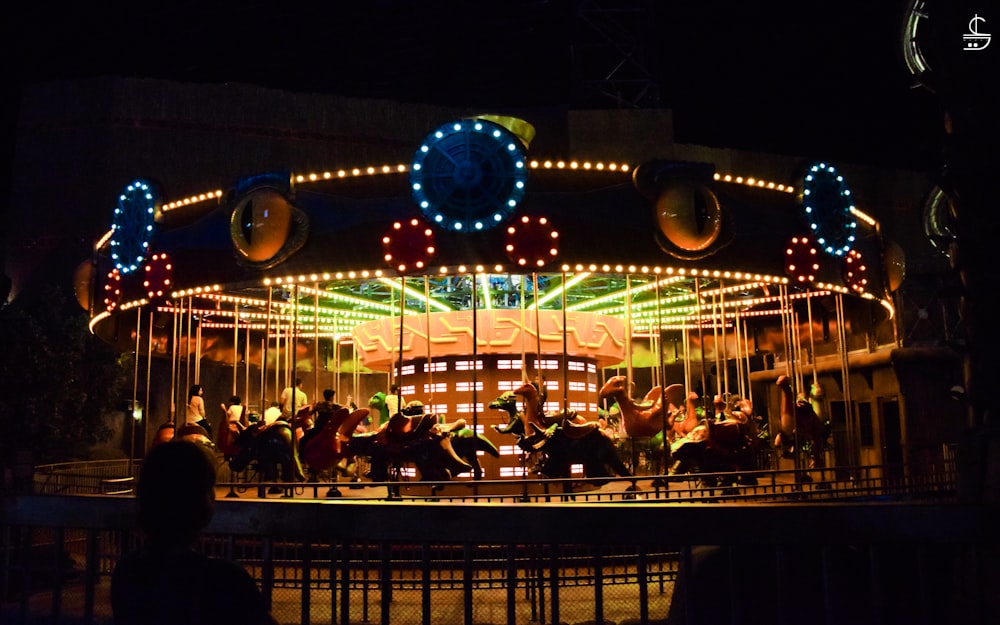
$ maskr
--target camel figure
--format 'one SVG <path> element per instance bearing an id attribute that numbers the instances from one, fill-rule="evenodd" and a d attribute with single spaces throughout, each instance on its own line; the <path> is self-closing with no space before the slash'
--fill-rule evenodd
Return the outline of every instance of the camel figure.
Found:
<path id="1" fill-rule="evenodd" d="M 662 387 L 657 386 L 650 390 L 640 402 L 636 402 L 631 396 L 628 390 L 628 384 L 625 376 L 615 376 L 608 379 L 598 394 L 602 399 L 610 397 L 616 401 L 620 407 L 625 431 L 629 437 L 638 438 L 654 436 L 664 430 L 664 424 L 666 420 L 665 409 L 669 409 L 671 404 L 676 404 L 673 410 L 683 401 L 676 397 L 675 388 L 680 389 L 683 398 L 683 391 L 679 385 L 672 385 L 671 395 L 665 398 Z M 666 399 L 667 405 L 663 405 Z"/>

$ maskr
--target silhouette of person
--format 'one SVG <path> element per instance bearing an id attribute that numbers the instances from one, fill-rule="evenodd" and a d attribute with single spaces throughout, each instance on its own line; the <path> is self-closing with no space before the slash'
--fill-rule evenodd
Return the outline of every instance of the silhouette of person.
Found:
<path id="1" fill-rule="evenodd" d="M 142 548 L 122 556 L 114 570 L 111 581 L 111 604 L 116 625 L 203 624 L 276 625 L 264 597 L 248 572 L 236 562 L 209 557 L 195 550 L 195 544 L 201 531 L 211 520 L 214 505 L 215 467 L 207 452 L 201 446 L 185 441 L 171 441 L 152 448 L 141 466 L 137 495 L 137 522 L 147 540 Z"/>

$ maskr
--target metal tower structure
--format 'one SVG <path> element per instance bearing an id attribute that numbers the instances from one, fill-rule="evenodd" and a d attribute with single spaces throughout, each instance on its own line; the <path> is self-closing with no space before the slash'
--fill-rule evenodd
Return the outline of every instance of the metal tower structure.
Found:
<path id="1" fill-rule="evenodd" d="M 657 78 L 658 57 L 654 49 L 655 2 L 648 0 L 617 1 L 613 0 L 580 0 L 575 7 L 571 51 L 574 75 L 574 105 L 583 108 L 648 108 L 661 106 L 660 85 Z"/>

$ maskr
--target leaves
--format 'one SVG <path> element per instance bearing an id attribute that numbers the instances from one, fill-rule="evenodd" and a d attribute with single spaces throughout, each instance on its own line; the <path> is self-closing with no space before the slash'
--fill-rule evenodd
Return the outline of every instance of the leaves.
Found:
<path id="1" fill-rule="evenodd" d="M 32 294 L 24 293 L 9 305 L 0 308 L 0 376 L 6 390 L 0 406 L 0 457 L 9 458 L 14 449 L 30 449 L 36 463 L 84 459 L 95 444 L 109 440 L 113 434 L 104 417 L 118 409 L 128 384 L 131 357 L 123 359 L 109 346 L 89 332 L 86 316 L 69 296 L 54 285 L 49 285 Z"/>

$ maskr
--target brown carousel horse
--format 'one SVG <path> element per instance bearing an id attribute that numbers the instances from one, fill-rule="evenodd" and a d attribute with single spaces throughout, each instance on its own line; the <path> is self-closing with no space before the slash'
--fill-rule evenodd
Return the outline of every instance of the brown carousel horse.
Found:
<path id="1" fill-rule="evenodd" d="M 151 445 L 153 446 L 176 439 L 194 442 L 204 446 L 213 451 L 217 448 L 211 439 L 207 430 L 196 424 L 185 424 L 178 428 L 173 421 L 168 421 L 159 426 L 155 434 Z"/>
<path id="2" fill-rule="evenodd" d="M 589 478 L 618 476 L 625 477 L 633 475 L 618 456 L 615 441 L 606 434 L 599 421 L 589 421 L 574 411 L 549 415 L 544 415 L 540 391 L 534 383 L 526 382 L 508 395 L 502 395 L 489 405 L 507 412 L 512 417 L 506 428 L 494 428 L 499 432 L 519 435 L 518 447 L 527 452 L 541 452 L 542 458 L 537 467 L 538 472 L 547 477 L 556 478 L 572 478 L 572 464 L 583 464 L 584 476 Z M 519 396 L 523 402 L 523 412 L 516 413 L 516 400 Z"/>
<path id="3" fill-rule="evenodd" d="M 331 414 L 320 414 L 316 422 L 312 423 L 313 414 L 311 409 L 301 410 L 295 417 L 295 428 L 302 428 L 303 433 L 298 443 L 299 456 L 311 475 L 332 469 L 344 460 L 350 461 L 355 456 L 350 448 L 350 441 L 358 427 L 368 416 L 370 412 L 368 408 L 362 408 L 352 411 L 348 408 L 342 407 Z"/>
<path id="4" fill-rule="evenodd" d="M 796 440 L 800 446 L 808 441 L 810 455 L 809 468 L 825 468 L 825 446 L 830 435 L 830 424 L 819 417 L 811 404 L 805 399 L 794 401 L 790 378 L 782 374 L 775 383 L 779 387 L 781 396 L 780 423 L 780 430 L 775 439 L 775 447 L 781 449 L 785 457 L 794 457 Z"/>

